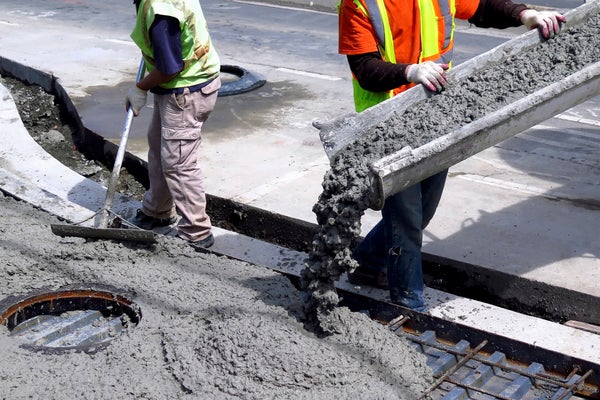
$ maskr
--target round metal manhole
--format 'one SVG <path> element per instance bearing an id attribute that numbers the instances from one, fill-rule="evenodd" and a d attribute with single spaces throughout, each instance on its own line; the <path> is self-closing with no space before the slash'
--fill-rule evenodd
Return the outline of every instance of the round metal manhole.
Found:
<path id="1" fill-rule="evenodd" d="M 69 289 L 36 294 L 19 299 L 11 298 L 3 301 L 0 323 L 8 328 L 11 335 L 23 341 L 23 346 L 35 349 L 70 350 L 75 349 L 88 351 L 102 348 L 124 331 L 137 325 L 141 318 L 141 312 L 138 306 L 123 296 L 110 291 Z"/>
<path id="2" fill-rule="evenodd" d="M 218 96 L 222 97 L 239 94 L 251 91 L 261 87 L 266 83 L 266 80 L 257 74 L 238 66 L 230 65 L 221 65 L 220 72 L 221 72 L 220 77 L 222 82 L 222 86 L 219 90 Z"/>

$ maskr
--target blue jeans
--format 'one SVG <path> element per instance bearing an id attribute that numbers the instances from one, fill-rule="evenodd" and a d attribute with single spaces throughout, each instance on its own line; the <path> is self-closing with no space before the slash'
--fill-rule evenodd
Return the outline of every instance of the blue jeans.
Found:
<path id="1" fill-rule="evenodd" d="M 424 288 L 421 255 L 423 231 L 434 215 L 442 195 L 448 170 L 445 170 L 385 199 L 382 211 L 382 219 L 367 235 L 354 251 L 353 255 L 360 265 L 366 268 L 380 271 L 387 268 L 391 302 L 419 311 L 425 311 L 427 307 L 423 295 Z"/>

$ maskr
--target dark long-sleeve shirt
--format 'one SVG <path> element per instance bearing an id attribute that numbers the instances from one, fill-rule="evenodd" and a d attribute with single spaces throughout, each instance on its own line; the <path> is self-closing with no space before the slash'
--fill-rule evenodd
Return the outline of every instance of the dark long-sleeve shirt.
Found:
<path id="1" fill-rule="evenodd" d="M 355 55 L 348 55 L 347 57 L 350 68 L 357 80 L 364 89 L 375 92 L 388 91 L 408 83 L 405 72 L 408 64 L 399 63 L 395 64 L 383 61 L 379 52 L 372 52 Z M 521 12 L 528 8 L 523 4 L 516 4 L 508 0 L 481 0 L 476 12 L 468 21 L 478 27 L 503 29 L 522 25 L 519 16 Z"/>

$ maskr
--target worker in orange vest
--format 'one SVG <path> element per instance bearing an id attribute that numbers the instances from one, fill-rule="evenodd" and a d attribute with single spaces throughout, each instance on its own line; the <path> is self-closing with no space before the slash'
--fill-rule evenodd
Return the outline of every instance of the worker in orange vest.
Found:
<path id="1" fill-rule="evenodd" d="M 558 12 L 533 10 L 522 4 L 516 4 L 508 0 L 341 0 L 339 7 L 339 53 L 346 55 L 353 78 L 354 99 L 356 111 L 360 112 L 417 84 L 422 84 L 430 91 L 441 91 L 446 83 L 445 73 L 452 65 L 455 18 L 466 20 L 478 27 L 500 29 L 524 25 L 529 29 L 538 28 L 545 39 L 558 34 L 566 18 Z M 368 283 L 389 289 L 392 302 L 421 312 L 427 309 L 423 294 L 424 289 L 421 256 L 423 231 L 432 218 L 440 201 L 447 174 L 446 169 L 386 199 L 382 212 L 382 219 L 353 251 L 353 255 L 360 266 L 348 276 L 351 283 Z"/>

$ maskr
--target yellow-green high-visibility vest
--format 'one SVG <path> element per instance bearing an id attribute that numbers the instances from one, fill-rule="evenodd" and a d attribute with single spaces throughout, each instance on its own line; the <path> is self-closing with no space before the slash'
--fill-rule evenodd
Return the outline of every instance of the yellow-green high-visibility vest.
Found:
<path id="1" fill-rule="evenodd" d="M 418 62 L 433 61 L 451 64 L 452 60 L 453 44 L 455 23 L 454 19 L 455 11 L 455 0 L 418 0 L 420 19 L 421 50 Z M 392 63 L 396 63 L 394 45 L 388 16 L 384 0 L 365 0 L 365 6 L 358 0 L 353 0 L 356 7 L 368 16 L 377 36 L 379 50 L 383 60 Z M 354 76 L 353 79 L 353 87 L 356 112 L 360 112 L 393 96 L 393 90 L 382 92 L 372 92 L 362 88 Z M 443 18 L 444 24 L 438 24 L 438 18 Z M 439 10 L 441 15 L 436 14 L 436 4 Z"/>
<path id="2" fill-rule="evenodd" d="M 149 72 L 155 69 L 155 61 L 150 36 L 150 28 L 157 14 L 173 17 L 178 20 L 181 32 L 182 53 L 184 68 L 176 77 L 160 86 L 169 89 L 196 85 L 218 77 L 220 70 L 220 59 L 212 44 L 202 10 L 198 0 L 142 0 L 139 6 L 135 25 L 131 37 L 141 51 Z"/>

